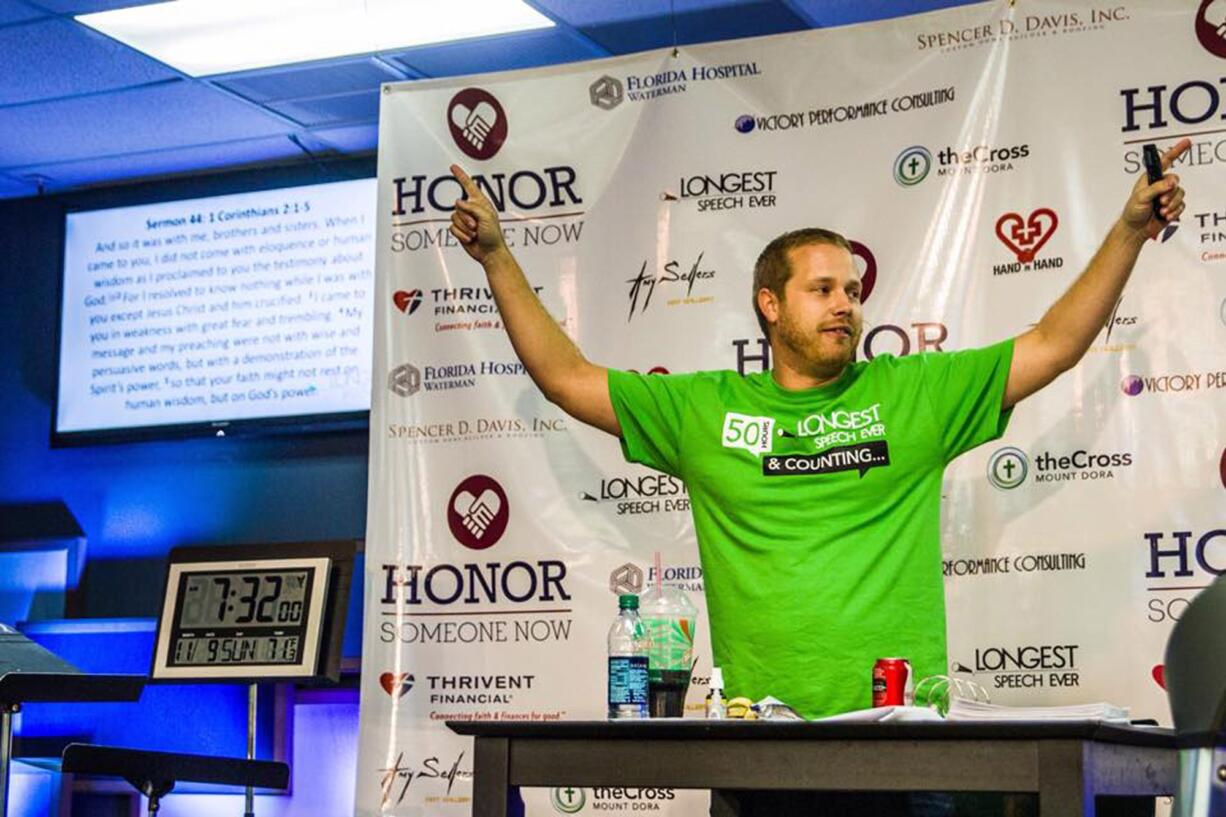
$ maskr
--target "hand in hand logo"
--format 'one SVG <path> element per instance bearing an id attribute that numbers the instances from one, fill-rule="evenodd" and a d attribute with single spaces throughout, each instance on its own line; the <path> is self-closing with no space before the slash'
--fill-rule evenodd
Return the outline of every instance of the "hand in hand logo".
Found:
<path id="1" fill-rule="evenodd" d="M 469 157 L 479 160 L 487 160 L 497 154 L 508 135 L 507 115 L 498 100 L 486 91 L 478 88 L 467 88 L 454 95 L 448 107 L 448 125 L 455 144 Z"/>
<path id="2" fill-rule="evenodd" d="M 509 505 L 504 489 L 493 479 L 485 475 L 473 475 L 462 481 L 450 497 L 447 512 L 448 525 L 453 536 L 464 546 L 476 550 L 482 550 L 492 546 L 500 539 L 506 528 L 509 516 Z"/>

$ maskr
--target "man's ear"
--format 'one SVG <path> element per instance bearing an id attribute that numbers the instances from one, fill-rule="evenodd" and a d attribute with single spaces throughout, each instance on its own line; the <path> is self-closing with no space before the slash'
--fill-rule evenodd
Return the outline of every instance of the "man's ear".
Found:
<path id="1" fill-rule="evenodd" d="M 768 324 L 773 325 L 779 320 L 779 299 L 773 291 L 766 287 L 762 287 L 757 292 L 756 297 L 758 306 Z"/>

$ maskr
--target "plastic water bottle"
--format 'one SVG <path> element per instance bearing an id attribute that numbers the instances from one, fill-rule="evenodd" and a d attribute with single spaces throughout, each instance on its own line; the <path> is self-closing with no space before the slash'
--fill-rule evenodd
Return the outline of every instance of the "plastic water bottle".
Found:
<path id="1" fill-rule="evenodd" d="M 608 719 L 643 719 L 648 717 L 648 653 L 649 641 L 638 611 L 638 596 L 630 594 L 619 595 L 619 613 L 608 633 Z"/>

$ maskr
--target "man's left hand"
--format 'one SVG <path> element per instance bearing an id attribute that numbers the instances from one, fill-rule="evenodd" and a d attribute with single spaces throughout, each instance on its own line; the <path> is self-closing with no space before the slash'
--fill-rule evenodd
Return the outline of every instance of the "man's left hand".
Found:
<path id="1" fill-rule="evenodd" d="M 1178 220 L 1184 209 L 1184 190 L 1179 185 L 1179 177 L 1172 173 L 1166 173 L 1176 160 L 1190 148 L 1191 140 L 1184 138 L 1162 155 L 1161 162 L 1165 174 L 1162 180 L 1153 184 L 1149 184 L 1147 176 L 1143 171 L 1134 188 L 1121 216 L 1122 224 L 1135 234 L 1145 238 L 1155 238 L 1169 222 Z M 1152 203 L 1157 197 L 1161 219 L 1155 216 Z"/>

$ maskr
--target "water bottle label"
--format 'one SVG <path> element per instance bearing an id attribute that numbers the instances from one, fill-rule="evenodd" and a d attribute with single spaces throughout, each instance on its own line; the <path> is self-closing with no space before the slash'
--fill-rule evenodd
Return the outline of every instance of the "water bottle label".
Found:
<path id="1" fill-rule="evenodd" d="M 651 640 L 650 656 L 653 669 L 689 671 L 692 660 L 694 634 L 693 619 L 666 618 L 644 618 L 644 625 Z"/>
<path id="2" fill-rule="evenodd" d="M 608 660 L 608 702 L 610 706 L 625 705 L 645 705 L 648 701 L 648 658 L 644 656 L 611 656 Z"/>

